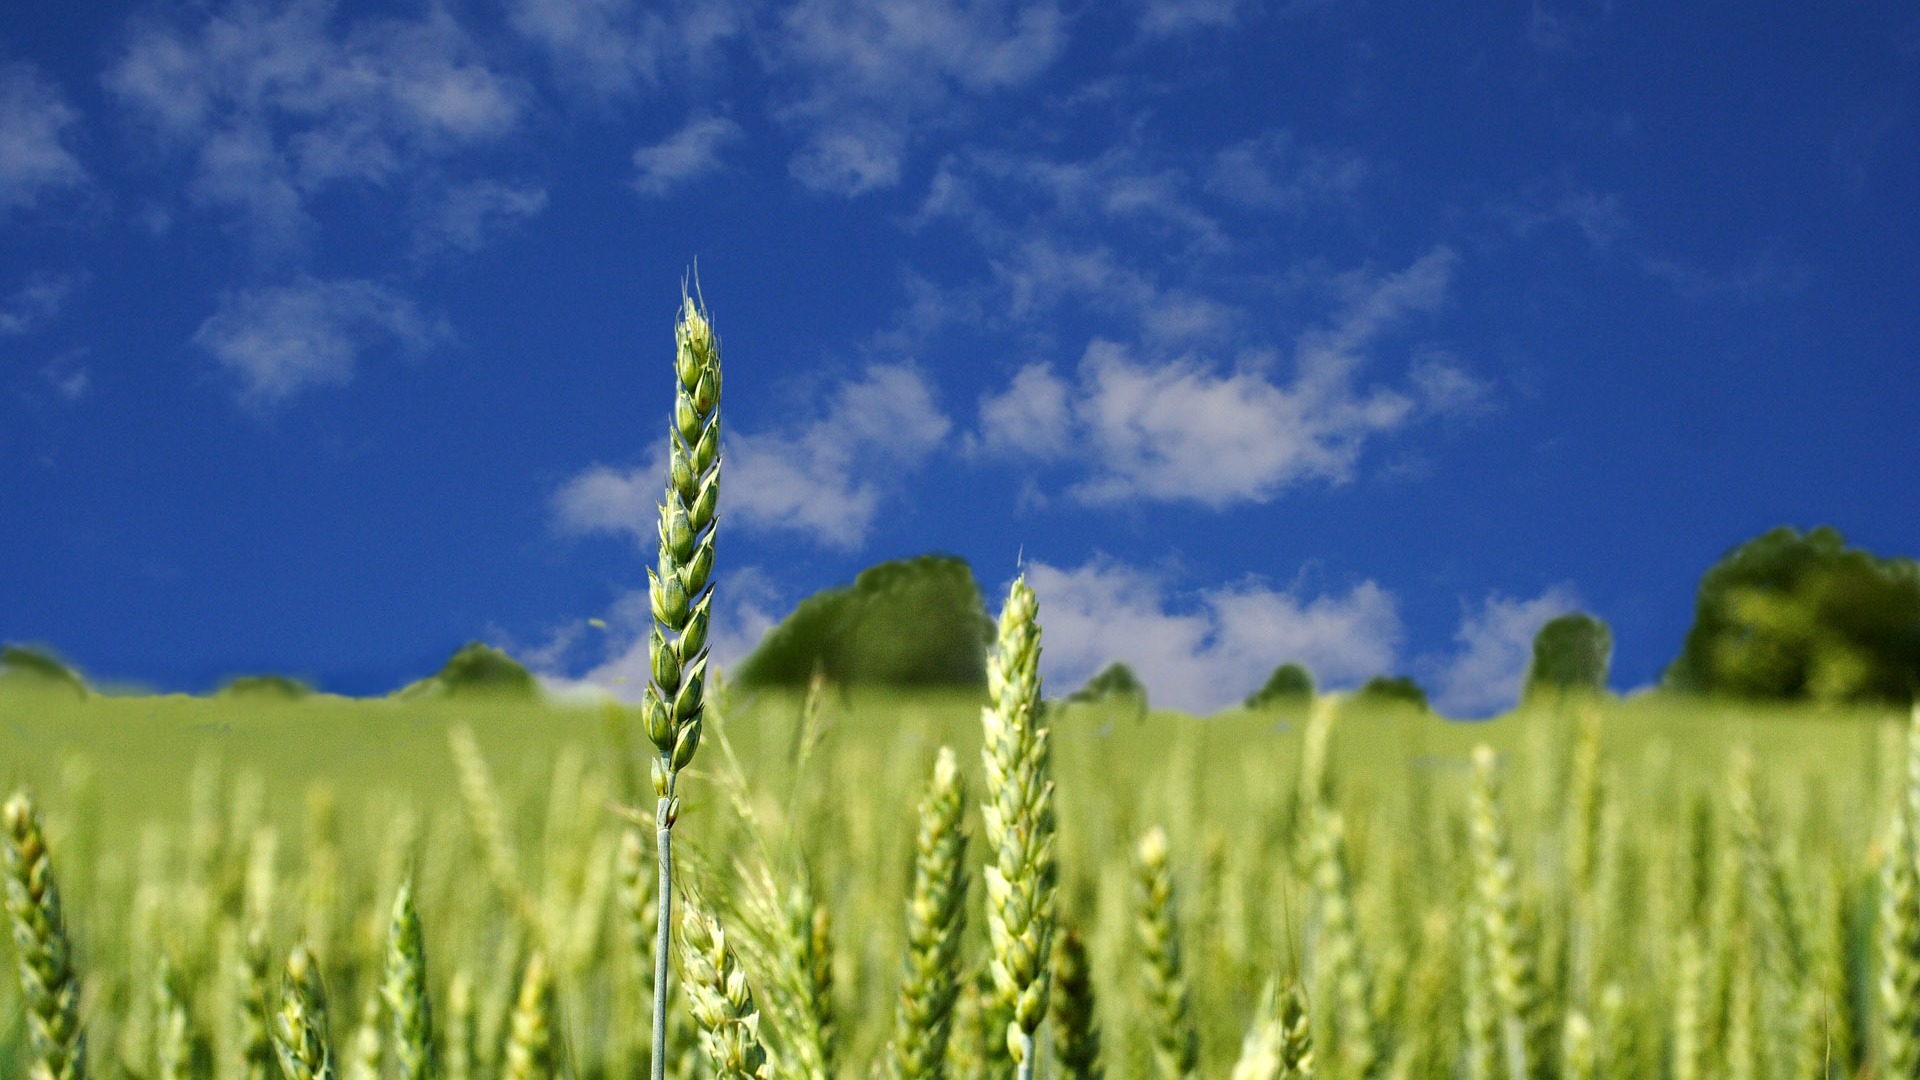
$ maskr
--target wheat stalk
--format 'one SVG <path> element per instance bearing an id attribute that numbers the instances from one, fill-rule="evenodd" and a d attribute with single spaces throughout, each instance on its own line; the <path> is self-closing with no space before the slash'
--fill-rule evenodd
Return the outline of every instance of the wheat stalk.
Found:
<path id="1" fill-rule="evenodd" d="M 718 921 L 699 910 L 690 896 L 684 903 L 682 946 L 686 989 L 695 1018 L 701 1030 L 700 1037 L 719 1080 L 770 1080 L 772 1074 L 759 1033 L 760 1014 L 745 975 Z"/>
<path id="2" fill-rule="evenodd" d="M 1184 1080 L 1194 1075 L 1198 1062 L 1198 1044 L 1190 1012 L 1189 994 L 1183 968 L 1166 833 L 1157 825 L 1146 832 L 1136 846 L 1136 890 L 1139 897 L 1136 932 L 1144 961 L 1142 983 L 1149 1007 L 1153 1057 L 1158 1075 L 1168 1080 Z"/>
<path id="3" fill-rule="evenodd" d="M 1063 926 L 1057 938 L 1051 998 L 1055 1052 L 1062 1080 L 1100 1080 L 1104 1073 L 1100 1057 L 1100 1038 L 1095 1016 L 1095 1002 L 1092 975 L 1084 942 L 1078 932 L 1070 926 Z"/>
<path id="4" fill-rule="evenodd" d="M 1473 752 L 1474 778 L 1471 811 L 1476 919 L 1479 926 L 1493 1005 L 1498 1015 L 1499 1035 L 1509 1080 L 1532 1080 L 1546 1063 L 1538 1045 L 1538 995 L 1531 961 L 1523 947 L 1518 908 L 1515 865 L 1509 850 L 1505 825 L 1499 808 L 1495 753 L 1484 743 Z"/>
<path id="5" fill-rule="evenodd" d="M 1357 1077 L 1370 1076 L 1382 1055 L 1372 1009 L 1373 977 L 1357 930 L 1346 847 L 1344 817 L 1338 811 L 1322 808 L 1313 813 L 1311 846 L 1316 919 L 1311 966 L 1317 999 L 1329 1014 L 1328 1028 L 1338 1034 L 1332 1045 L 1345 1072 Z"/>
<path id="6" fill-rule="evenodd" d="M 938 753 L 928 788 L 919 808 L 913 883 L 906 907 L 906 951 L 893 1040 L 889 1048 L 889 1076 L 896 1080 L 940 1080 L 945 1074 L 945 1057 L 952 1030 L 953 1011 L 959 988 L 958 965 L 967 890 L 965 853 L 968 837 L 962 821 L 966 795 L 965 782 L 952 751 L 943 745 Z"/>
<path id="7" fill-rule="evenodd" d="M 303 943 L 294 947 L 287 960 L 279 1007 L 272 1018 L 274 1043 L 286 1080 L 331 1080 L 334 1074 L 327 1042 L 327 1009 L 324 989 L 315 956 Z"/>
<path id="8" fill-rule="evenodd" d="M 1230 1075 L 1230 1080 L 1311 1080 L 1314 1067 L 1310 1020 L 1298 984 L 1290 980 L 1283 991 L 1278 980 L 1269 979 L 1264 987 L 1252 1021 L 1243 1041 L 1241 1053 Z"/>
<path id="9" fill-rule="evenodd" d="M 1920 800 L 1920 705 L 1915 705 L 1909 727 L 1906 783 L 1895 801 L 1883 859 L 1879 929 L 1881 969 L 1878 987 L 1881 1001 L 1880 1039 L 1883 1074 L 1890 1078 L 1920 1078 L 1920 845 L 1915 842 L 1915 803 Z"/>
<path id="10" fill-rule="evenodd" d="M 191 1066 L 191 1034 L 187 1006 L 181 995 L 179 979 L 170 957 L 163 953 L 155 973 L 153 987 L 155 1018 L 155 1080 L 187 1080 Z"/>
<path id="11" fill-rule="evenodd" d="M 29 1075 L 33 1080 L 81 1080 L 85 1075 L 85 1040 L 78 1013 L 79 985 L 72 962 L 70 939 L 66 932 L 59 893 L 38 812 L 24 792 L 14 794 L 1 812 L 7 833 L 5 901 L 14 940 L 32 1054 Z"/>
<path id="12" fill-rule="evenodd" d="M 1053 784 L 1050 775 L 1050 732 L 1041 709 L 1039 668 L 1040 638 L 1036 597 L 1021 575 L 1013 584 L 999 621 L 997 642 L 988 664 L 989 706 L 982 710 L 987 797 L 982 809 L 986 841 L 994 859 L 984 868 L 991 953 L 989 967 L 995 987 L 995 1004 L 1007 1019 L 1006 1040 L 1020 1080 L 1031 1080 L 1035 1066 L 1034 1036 L 1047 1011 L 1057 869 L 1054 852 Z"/>
<path id="13" fill-rule="evenodd" d="M 676 387 L 665 503 L 659 507 L 659 571 L 648 570 L 654 627 L 649 638 L 650 672 L 643 709 L 646 731 L 657 752 L 652 771 L 656 798 L 655 822 L 659 867 L 651 1080 L 666 1080 L 667 1022 L 672 884 L 672 829 L 678 816 L 677 777 L 692 762 L 701 736 L 715 538 L 717 534 L 721 376 L 719 344 L 703 305 L 697 309 L 684 291 L 676 330 Z M 675 637 L 671 640 L 660 632 L 662 625 Z"/>
<path id="14" fill-rule="evenodd" d="M 431 1012 L 427 994 L 422 925 L 414 903 L 412 880 L 403 880 L 396 894 L 392 909 L 386 954 L 386 970 L 381 992 L 392 1020 L 392 1040 L 403 1080 L 429 1080 L 433 1073 Z"/>
<path id="15" fill-rule="evenodd" d="M 449 982 L 447 994 L 448 1020 L 446 1033 L 445 1080 L 473 1080 L 476 1074 L 474 981 L 470 973 L 463 968 L 455 972 Z"/>
<path id="16" fill-rule="evenodd" d="M 536 949 L 526 963 L 510 1022 L 510 1030 L 505 1053 L 504 1080 L 550 1080 L 558 1074 L 554 1027 L 555 1015 L 555 990 L 552 976 L 543 952 Z"/>

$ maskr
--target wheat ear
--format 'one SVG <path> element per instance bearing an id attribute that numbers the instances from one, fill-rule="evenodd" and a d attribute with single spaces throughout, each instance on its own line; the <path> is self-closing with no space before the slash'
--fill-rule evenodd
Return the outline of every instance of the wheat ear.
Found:
<path id="1" fill-rule="evenodd" d="M 1906 783 L 1895 799 L 1882 868 L 1879 937 L 1881 968 L 1878 988 L 1881 1001 L 1880 1036 L 1883 1075 L 1904 1080 L 1920 1076 L 1920 844 L 1916 844 L 1914 805 L 1920 798 L 1920 705 L 1915 705 L 1908 729 Z"/>
<path id="2" fill-rule="evenodd" d="M 1139 898 L 1136 931 L 1144 962 L 1142 977 L 1152 1025 L 1152 1050 L 1157 1074 L 1167 1080 L 1183 1080 L 1194 1075 L 1198 1060 L 1198 1046 L 1190 1011 L 1189 994 L 1184 974 L 1170 867 L 1167 835 L 1157 825 L 1146 832 L 1136 847 L 1136 881 Z"/>
<path id="3" fill-rule="evenodd" d="M 1358 1077 L 1370 1076 L 1381 1057 L 1380 1040 L 1372 1009 L 1373 977 L 1357 930 L 1342 813 L 1323 807 L 1313 813 L 1311 828 L 1312 870 L 1316 917 L 1311 971 L 1317 999 L 1327 1013 L 1327 1029 L 1337 1035 L 1332 1044 L 1345 1072 Z"/>
<path id="4" fill-rule="evenodd" d="M 1054 851 L 1053 783 L 1050 776 L 1050 734 L 1042 708 L 1038 667 L 1040 639 L 1036 597 L 1022 575 L 1014 582 L 1000 617 L 996 647 L 988 661 L 989 706 L 983 710 L 986 800 L 982 808 L 985 836 L 993 858 L 984 869 L 991 948 L 990 969 L 998 1008 L 1007 1016 L 1006 1041 L 1020 1080 L 1030 1080 L 1035 1068 L 1034 1035 L 1047 1012 L 1057 870 Z"/>
<path id="5" fill-rule="evenodd" d="M 655 824 L 659 866 L 651 1080 L 666 1080 L 667 1006 L 670 959 L 672 872 L 671 831 L 678 815 L 677 777 L 692 762 L 701 737 L 715 539 L 717 532 L 721 376 L 719 344 L 703 305 L 697 308 L 683 289 L 683 301 L 676 329 L 676 386 L 666 502 L 660 506 L 658 572 L 648 570 L 654 627 L 649 638 L 650 672 L 643 709 L 646 731 L 657 752 L 652 771 L 656 797 Z M 675 635 L 670 641 L 660 627 Z"/>
<path id="6" fill-rule="evenodd" d="M 287 960 L 279 1007 L 272 1018 L 274 1043 L 286 1080 L 331 1080 L 334 1074 L 327 1042 L 327 1018 L 326 999 L 318 965 L 312 952 L 303 944 L 292 949 Z"/>
<path id="7" fill-rule="evenodd" d="M 473 976 L 464 968 L 455 972 L 449 982 L 447 994 L 448 1020 L 445 1038 L 445 1080 L 473 1080 L 477 1072 L 476 1065 L 475 994 Z"/>
<path id="8" fill-rule="evenodd" d="M 1313 1049 L 1309 1017 L 1298 984 L 1290 980 L 1283 990 L 1278 980 L 1268 979 L 1243 1042 L 1241 1054 L 1230 1075 L 1230 1080 L 1309 1080 L 1313 1074 Z"/>
<path id="9" fill-rule="evenodd" d="M 1533 967 L 1522 945 L 1517 899 L 1516 870 L 1499 805 L 1495 753 L 1484 744 L 1475 749 L 1471 818 L 1476 917 L 1485 957 L 1509 1080 L 1531 1080 L 1546 1065 L 1539 1043 L 1535 1011 L 1538 1007 Z"/>
<path id="10" fill-rule="evenodd" d="M 552 973 L 543 952 L 535 949 L 526 964 L 510 1021 L 510 1031 L 505 1051 L 504 1080 L 549 1080 L 558 1075 L 555 1041 L 555 992 Z"/>
<path id="11" fill-rule="evenodd" d="M 1072 926 L 1062 926 L 1056 944 L 1051 1001 L 1055 1052 L 1062 1080 L 1100 1080 L 1104 1073 L 1100 1057 L 1100 1038 L 1095 1016 L 1095 1002 L 1092 975 L 1085 945 L 1079 933 Z"/>
<path id="12" fill-rule="evenodd" d="M 264 930 L 257 924 L 248 930 L 237 957 L 237 970 L 233 973 L 237 984 L 237 1043 L 241 1080 L 274 1080 L 276 1073 L 275 1056 L 270 1025 L 271 1008 L 270 993 L 271 953 L 267 945 Z"/>
<path id="13" fill-rule="evenodd" d="M 937 756 L 928 790 L 920 806 L 912 890 L 906 906 L 906 954 L 894 1036 L 889 1052 L 889 1076 L 896 1080 L 941 1080 L 945 1074 L 945 1055 L 952 1031 L 953 1011 L 959 988 L 958 964 L 967 892 L 965 853 L 968 837 L 963 824 L 966 784 L 951 750 L 943 745 Z"/>
<path id="14" fill-rule="evenodd" d="M 190 1023 L 187 1006 L 181 995 L 180 981 L 170 957 L 162 952 L 155 974 L 153 987 L 155 1018 L 155 1080 L 186 1080 L 190 1075 L 192 1050 Z"/>
<path id="15" fill-rule="evenodd" d="M 770 1080 L 771 1072 L 759 1032 L 760 1015 L 745 974 L 718 921 L 698 909 L 689 898 L 684 904 L 682 944 L 686 991 L 717 1080 Z"/>
<path id="16" fill-rule="evenodd" d="M 433 1075 L 431 1015 L 427 992 L 422 926 L 413 898 L 412 882 L 404 879 L 395 895 L 388 935 L 385 974 L 381 992 L 391 1016 L 393 1044 L 403 1080 L 428 1080 Z"/>
<path id="17" fill-rule="evenodd" d="M 85 1040 L 78 1016 L 79 989 L 49 853 L 37 810 L 24 793 L 15 793 L 5 805 L 3 814 L 7 833 L 5 902 L 15 944 L 32 1056 L 28 1074 L 34 1080 L 81 1080 L 85 1075 Z"/>

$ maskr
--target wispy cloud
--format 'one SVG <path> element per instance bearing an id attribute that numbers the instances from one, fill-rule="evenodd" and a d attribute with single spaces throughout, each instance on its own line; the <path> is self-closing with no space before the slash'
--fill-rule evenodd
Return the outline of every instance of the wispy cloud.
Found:
<path id="1" fill-rule="evenodd" d="M 640 3 L 635 0 L 512 0 L 508 8 L 511 27 L 546 53 L 559 83 L 610 101 L 660 87 L 676 75 L 695 75 L 717 63 L 719 46 L 745 29 L 751 5 L 739 0 L 681 0 L 671 3 Z"/>
<path id="2" fill-rule="evenodd" d="M 1432 703 L 1445 715 L 1456 717 L 1481 717 L 1512 707 L 1517 701 L 1531 657 L 1533 639 L 1545 623 L 1580 606 L 1577 592 L 1569 583 L 1554 585 L 1532 599 L 1511 598 L 1495 593 L 1486 597 L 1477 608 L 1464 613 L 1451 654 L 1425 660 L 1420 666 L 1432 676 Z"/>
<path id="3" fill-rule="evenodd" d="M 70 274 L 36 273 L 21 287 L 0 300 L 0 337 L 22 335 L 35 331 L 56 317 L 69 297 L 82 281 L 81 275 Z"/>
<path id="4" fill-rule="evenodd" d="M 746 529 L 797 533 L 826 548 L 846 552 L 858 550 L 872 528 L 884 496 L 942 443 L 952 427 L 920 373 L 911 367 L 875 365 L 857 379 L 837 386 L 818 419 L 793 431 L 754 433 L 731 429 L 722 444 L 728 519 Z M 624 470 L 595 465 L 565 483 L 554 496 L 555 523 L 564 532 L 624 531 L 644 545 L 656 537 L 657 503 L 664 490 L 667 460 L 663 446 L 643 468 Z"/>
<path id="5" fill-rule="evenodd" d="M 383 184 L 415 178 L 420 164 L 499 139 L 518 126 L 526 92 L 516 80 L 492 68 L 446 8 L 433 7 L 416 19 L 372 17 L 341 19 L 327 0 L 295 0 L 281 5 L 232 0 L 187 20 L 142 22 L 104 77 L 105 84 L 164 145 L 190 157 L 195 171 L 188 192 L 195 201 L 239 214 L 264 252 L 285 252 L 310 228 L 304 202 L 314 193 L 339 183 Z"/>
<path id="6" fill-rule="evenodd" d="M 13 212 L 34 206 L 49 192 L 85 184 L 87 174 L 69 146 L 80 113 L 68 103 L 58 87 L 41 77 L 34 67 L 24 64 L 0 65 L 0 221 Z"/>
<path id="7" fill-rule="evenodd" d="M 1434 411 L 1460 411 L 1483 397 L 1487 388 L 1452 360 L 1430 354 L 1417 366 L 1410 390 L 1358 386 L 1356 376 L 1375 340 L 1413 313 L 1433 310 L 1443 301 L 1455 255 L 1439 247 L 1399 273 L 1347 275 L 1337 285 L 1346 295 L 1345 310 L 1329 325 L 1302 333 L 1295 347 L 1295 377 L 1279 385 L 1268 374 L 1273 354 L 1249 351 L 1234 372 L 1218 375 L 1190 355 L 1159 364 L 1138 358 L 1122 344 L 1098 338 L 1084 351 L 1072 385 L 1043 364 L 1025 366 L 1006 391 L 990 394 L 981 403 L 979 430 L 966 445 L 977 452 L 1077 461 L 1090 473 L 1068 491 L 1082 503 L 1107 504 L 1138 500 L 1191 502 L 1217 509 L 1245 502 L 1265 502 L 1300 482 L 1348 482 L 1368 441 L 1405 425 L 1425 406 Z"/>
<path id="8" fill-rule="evenodd" d="M 1180 603 L 1165 575 L 1097 556 L 1076 568 L 1062 568 L 1029 558 L 1024 571 L 1038 598 L 1043 634 L 1042 669 L 1051 696 L 1071 691 L 1111 661 L 1124 661 L 1140 675 L 1155 703 L 1202 714 L 1233 705 L 1255 690 L 1278 664 L 1294 660 L 1306 664 L 1324 686 L 1350 686 L 1393 667 L 1404 632 L 1393 595 L 1369 580 L 1339 592 L 1308 594 L 1304 588 L 1275 589 L 1254 579 L 1199 591 Z"/>
<path id="9" fill-rule="evenodd" d="M 510 234 L 545 210 L 549 199 L 544 187 L 534 184 L 519 184 L 483 179 L 434 192 L 425 208 L 418 213 L 414 228 L 414 254 L 422 257 L 445 251 L 474 253 L 500 237 Z"/>
<path id="10" fill-rule="evenodd" d="M 636 170 L 635 189 L 645 197 L 663 197 L 678 187 L 721 169 L 720 152 L 723 148 L 744 138 L 744 132 L 737 123 L 724 117 L 696 116 L 675 133 L 659 143 L 638 148 L 632 156 Z"/>
<path id="11" fill-rule="evenodd" d="M 947 123 L 968 97 L 994 93 L 1024 84 L 1050 65 L 1065 46 L 1065 17 L 1054 0 L 882 0 L 801 0 L 786 12 L 764 58 L 770 71 L 786 83 L 774 96 L 773 116 L 804 140 L 790 163 L 791 174 L 804 185 L 823 192 L 852 196 L 896 185 L 916 126 Z"/>
<path id="12" fill-rule="evenodd" d="M 1371 169 L 1360 155 L 1335 149 L 1301 146 L 1288 130 L 1274 129 L 1217 151 L 1205 179 L 1205 190 L 1247 207 L 1294 214 L 1353 201 L 1368 178 Z"/>
<path id="13" fill-rule="evenodd" d="M 329 281 L 303 279 L 291 285 L 229 292 L 222 296 L 217 312 L 202 323 L 192 339 L 238 380 L 240 403 L 255 412 L 269 411 L 312 388 L 350 383 L 361 354 L 374 346 L 391 344 L 407 354 L 419 354 L 452 339 L 445 320 L 424 314 L 410 299 L 379 283 L 356 279 Z"/>

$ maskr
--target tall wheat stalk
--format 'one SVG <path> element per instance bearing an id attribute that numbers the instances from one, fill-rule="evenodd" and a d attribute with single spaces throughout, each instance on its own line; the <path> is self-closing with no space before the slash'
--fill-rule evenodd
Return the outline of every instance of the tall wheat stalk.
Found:
<path id="1" fill-rule="evenodd" d="M 34 1080 L 83 1080 L 85 1073 L 85 1043 L 78 1012 L 79 987 L 50 858 L 38 812 L 24 793 L 15 793 L 0 813 L 7 831 L 5 901 L 16 949 L 32 1054 L 29 1076 Z"/>
<path id="2" fill-rule="evenodd" d="M 938 754 L 929 786 L 920 808 L 912 890 L 906 906 L 907 946 L 894 1038 L 889 1048 L 889 1076 L 894 1080 L 942 1080 L 959 984 L 958 966 L 967 890 L 965 851 L 968 838 L 962 820 L 966 796 L 965 782 L 952 751 L 943 745 Z"/>
<path id="3" fill-rule="evenodd" d="M 1903 1080 L 1920 1077 L 1920 844 L 1915 841 L 1916 807 L 1920 805 L 1920 705 L 1914 707 L 1909 727 L 1906 781 L 1895 800 L 1882 871 L 1880 927 L 1881 1066 L 1885 1077 Z"/>
<path id="4" fill-rule="evenodd" d="M 656 798 L 655 822 L 659 872 L 651 1060 L 651 1080 L 667 1080 L 667 1010 L 672 920 L 672 829 L 678 816 L 677 778 L 693 759 L 701 736 L 715 538 L 717 531 L 721 377 L 719 343 L 702 304 L 698 309 L 683 290 L 683 301 L 676 331 L 676 386 L 666 502 L 660 506 L 658 572 L 648 570 L 654 627 L 649 642 L 651 669 L 643 710 L 647 733 L 657 752 L 652 771 Z"/>
<path id="5" fill-rule="evenodd" d="M 1020 1080 L 1031 1080 L 1036 1065 L 1035 1034 L 1047 1011 L 1056 885 L 1054 794 L 1050 770 L 1050 730 L 1043 716 L 1038 669 L 1040 638 L 1036 597 L 1022 575 L 1014 582 L 1000 617 L 996 647 L 988 661 L 989 706 L 982 710 L 987 797 L 982 809 L 986 842 L 994 857 L 982 872 L 987 894 L 994 1005 L 1008 1020 L 1004 1035 Z"/>

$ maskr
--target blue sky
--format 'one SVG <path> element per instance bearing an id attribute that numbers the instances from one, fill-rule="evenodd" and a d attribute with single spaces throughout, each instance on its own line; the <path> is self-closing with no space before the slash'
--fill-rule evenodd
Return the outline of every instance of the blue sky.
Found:
<path id="1" fill-rule="evenodd" d="M 280 670 L 347 694 L 381 693 L 429 672 L 474 637 L 512 649 L 558 684 L 640 685 L 654 503 L 663 487 L 674 312 L 692 261 L 723 346 L 725 432 L 715 651 L 727 664 L 800 599 L 877 561 L 939 551 L 967 557 L 997 610 L 1020 557 L 1040 599 L 1048 690 L 1065 693 L 1113 658 L 1131 663 L 1160 704 L 1207 712 L 1241 698 L 1288 658 L 1341 687 L 1383 671 L 1415 674 L 1451 714 L 1480 716 L 1511 704 L 1532 631 L 1555 612 L 1589 609 L 1615 628 L 1615 686 L 1647 685 L 1679 648 L 1700 573 L 1728 548 L 1776 524 L 1829 524 L 1879 554 L 1920 554 L 1920 18 L 1909 4 L 1370 4 L 1347 0 L 813 0 L 141 3 L 10 6 L 0 46 L 0 639 L 50 644 L 95 680 L 200 692 L 237 673 Z"/>

